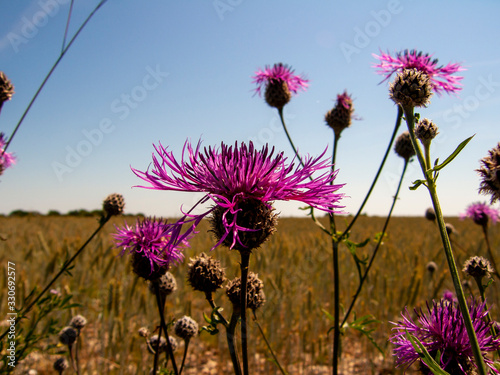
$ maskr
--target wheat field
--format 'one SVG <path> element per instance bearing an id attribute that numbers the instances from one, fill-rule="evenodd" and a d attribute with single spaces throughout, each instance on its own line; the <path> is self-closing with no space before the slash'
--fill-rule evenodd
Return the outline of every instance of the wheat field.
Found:
<path id="1" fill-rule="evenodd" d="M 329 372 L 332 334 L 327 333 L 332 324 L 324 310 L 333 314 L 332 258 L 331 241 L 309 218 L 280 218 L 276 234 L 251 256 L 250 271 L 257 273 L 264 283 L 266 303 L 257 313 L 258 321 L 283 367 L 291 374 L 321 374 Z M 82 374 L 148 374 L 152 361 L 143 339 L 137 333 L 139 328 L 145 326 L 153 332 L 159 322 L 154 298 L 144 281 L 133 274 L 127 255 L 121 257 L 113 242 L 114 225 L 135 223 L 135 217 L 114 217 L 87 247 L 75 263 L 70 275 L 63 275 L 52 288 L 62 295 L 72 295 L 71 301 L 79 306 L 51 313 L 50 317 L 60 329 L 76 314 L 84 315 L 90 324 L 83 330 L 80 357 Z M 383 356 L 368 339 L 355 330 L 347 329 L 343 337 L 343 359 L 340 366 L 346 371 L 363 371 L 358 373 L 402 373 L 401 368 L 395 371 L 389 342 L 391 324 L 405 307 L 425 306 L 425 301 L 441 297 L 444 291 L 453 289 L 437 226 L 423 217 L 393 217 L 389 226 L 387 234 L 349 321 L 369 314 L 379 322 L 371 325 L 373 339 L 384 352 Z M 6 290 L 7 262 L 16 264 L 16 299 L 18 309 L 27 295 L 35 286 L 42 288 L 60 268 L 64 261 L 76 251 L 97 227 L 97 217 L 30 216 L 26 217 L 0 217 L 0 260 L 4 274 L 0 281 L 0 290 Z M 202 293 L 193 291 L 186 281 L 187 264 L 190 258 L 204 252 L 220 260 L 229 280 L 239 275 L 239 253 L 220 247 L 210 252 L 214 242 L 208 230 L 208 223 L 202 222 L 199 234 L 194 237 L 181 265 L 170 269 L 176 278 L 179 289 L 167 299 L 167 322 L 188 314 L 202 326 L 206 324 L 202 314 L 210 315 L 211 310 Z M 231 368 L 223 327 L 215 337 L 203 332 L 191 342 L 185 374 L 230 374 Z M 481 228 L 470 220 L 446 219 L 457 230 L 451 236 L 458 267 L 470 256 L 478 255 L 487 256 Z M 57 334 L 49 334 L 18 367 L 15 373 L 25 373 L 29 369 L 36 369 L 39 374 L 51 373 L 52 361 L 65 349 L 58 342 Z M 279 373 L 254 322 L 250 318 L 250 366 L 253 373 Z M 349 251 L 341 245 L 340 260 L 340 302 L 346 309 L 358 285 L 358 273 Z M 369 256 L 374 249 L 374 234 L 381 231 L 385 218 L 363 216 L 349 239 L 360 242 L 370 237 L 370 243 L 359 251 L 359 257 Z M 498 315 L 498 286 L 495 282 L 486 292 L 493 318 Z M 222 290 L 215 297 L 216 304 L 223 307 L 227 318 L 232 307 Z M 500 231 L 493 225 L 489 230 L 493 251 L 500 249 Z M 432 275 L 427 271 L 426 264 L 433 260 L 439 268 Z M 6 293 L 0 296 L 0 311 L 7 311 Z M 337 221 L 340 231 L 349 218 L 339 216 Z M 464 291 L 477 295 L 477 290 L 471 281 L 472 288 Z M 176 354 L 179 358 L 183 355 L 180 349 Z"/>

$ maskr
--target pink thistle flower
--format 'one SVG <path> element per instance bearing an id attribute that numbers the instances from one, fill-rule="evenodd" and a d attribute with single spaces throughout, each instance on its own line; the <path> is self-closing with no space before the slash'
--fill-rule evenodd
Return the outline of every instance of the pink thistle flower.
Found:
<path id="1" fill-rule="evenodd" d="M 458 304 L 442 298 L 439 302 L 433 301 L 432 306 L 427 305 L 427 311 L 423 313 L 422 309 L 415 309 L 417 323 L 412 319 L 407 309 L 402 314 L 402 321 L 393 324 L 395 333 L 389 340 L 395 345 L 394 354 L 396 358 L 396 366 L 404 365 L 409 366 L 417 360 L 421 361 L 420 371 L 424 374 L 433 374 L 423 362 L 410 341 L 406 336 L 407 332 L 415 336 L 424 346 L 433 358 L 439 352 L 440 356 L 436 358 L 440 366 L 450 374 L 467 374 L 472 373 L 471 363 L 474 363 L 473 353 Z M 482 353 L 495 351 L 500 348 L 500 340 L 498 335 L 492 336 L 490 332 L 491 323 L 487 322 L 486 317 L 488 312 L 485 303 L 478 303 L 471 299 L 468 303 L 469 312 L 479 345 Z M 486 364 L 495 375 L 500 373 L 489 358 L 484 358 Z"/>
<path id="2" fill-rule="evenodd" d="M 150 266 L 150 274 L 157 271 L 162 268 L 168 269 L 172 263 L 180 263 L 184 258 L 183 249 L 189 246 L 187 236 L 179 236 L 180 226 L 153 218 L 145 218 L 141 221 L 139 218 L 134 226 L 128 226 L 127 222 L 122 228 L 116 227 L 117 232 L 113 235 L 115 239 L 117 247 L 122 247 L 121 255 L 123 256 L 127 251 L 130 254 L 139 256 L 147 260 Z"/>
<path id="3" fill-rule="evenodd" d="M 252 83 L 258 84 L 255 90 L 257 94 L 262 95 L 262 87 L 266 87 L 271 82 L 275 81 L 282 82 L 286 82 L 289 90 L 295 94 L 300 90 L 305 91 L 308 86 L 308 80 L 302 76 L 295 75 L 293 69 L 286 64 L 278 63 L 273 66 L 272 68 L 268 66 L 263 70 L 259 69 L 252 78 L 253 78 Z"/>
<path id="4" fill-rule="evenodd" d="M 231 250 L 236 245 L 245 248 L 240 236 L 246 232 L 261 230 L 238 224 L 238 217 L 245 218 L 249 209 L 258 205 L 262 208 L 254 211 L 269 211 L 272 202 L 277 200 L 290 201 L 299 201 L 318 209 L 328 212 L 335 212 L 344 206 L 337 205 L 343 195 L 336 192 L 344 185 L 333 184 L 338 171 L 333 171 L 328 160 L 321 160 L 327 150 L 317 158 L 305 158 L 303 166 L 286 163 L 286 158 L 282 152 L 274 155 L 274 148 L 270 150 L 267 145 L 260 150 L 255 149 L 253 143 L 229 146 L 221 142 L 220 148 L 209 147 L 201 151 L 201 140 L 194 150 L 190 142 L 186 140 L 180 160 L 160 144 L 154 148 L 159 156 L 153 155 L 153 168 L 144 172 L 131 168 L 136 175 L 152 186 L 138 186 L 150 189 L 206 193 L 198 204 L 210 200 L 216 205 L 199 215 L 186 214 L 197 225 L 205 215 L 215 212 L 222 220 L 222 235 L 215 247 L 224 242 L 229 235 L 231 240 L 230 245 Z M 318 176 L 310 179 L 315 172 L 323 172 Z M 179 224 L 189 222 L 180 220 Z"/>
<path id="5" fill-rule="evenodd" d="M 415 50 L 405 50 L 402 52 L 398 52 L 394 58 L 388 53 L 381 52 L 380 56 L 372 54 L 376 59 L 380 60 L 380 64 L 374 64 L 374 67 L 378 69 L 377 73 L 385 76 L 383 82 L 389 79 L 394 73 L 403 71 L 405 69 L 416 69 L 428 75 L 433 89 L 440 96 L 443 92 L 450 93 L 455 93 L 461 90 L 461 84 L 462 76 L 453 76 L 454 73 L 465 70 L 457 63 L 450 63 L 444 66 L 438 66 L 438 59 L 432 59 L 432 55 L 422 53 Z"/>
<path id="6" fill-rule="evenodd" d="M 12 153 L 4 152 L 4 149 L 6 142 L 4 138 L 4 134 L 0 132 L 0 176 L 3 172 L 3 171 L 11 166 L 15 163 L 15 158 Z"/>
<path id="7" fill-rule="evenodd" d="M 472 204 L 468 206 L 465 213 L 460 214 L 460 219 L 470 218 L 477 224 L 483 226 L 487 225 L 490 220 L 494 224 L 500 220 L 500 211 L 492 207 L 485 203 L 478 202 Z"/>

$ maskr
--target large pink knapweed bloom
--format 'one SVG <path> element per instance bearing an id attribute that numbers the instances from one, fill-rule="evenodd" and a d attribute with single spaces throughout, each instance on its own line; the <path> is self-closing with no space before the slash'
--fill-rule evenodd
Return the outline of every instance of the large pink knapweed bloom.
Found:
<path id="1" fill-rule="evenodd" d="M 216 247 L 230 235 L 231 241 L 230 249 L 238 244 L 244 246 L 239 236 L 242 232 L 256 230 L 237 224 L 239 215 L 246 215 L 245 211 L 248 207 L 260 202 L 269 208 L 274 200 L 298 201 L 327 212 L 335 212 L 344 207 L 337 204 L 344 195 L 337 192 L 343 185 L 333 184 L 338 171 L 333 171 L 328 160 L 321 160 L 324 154 L 316 158 L 305 158 L 303 166 L 295 167 L 293 163 L 288 164 L 283 152 L 275 154 L 274 148 L 270 151 L 267 145 L 260 150 L 255 149 L 251 141 L 248 146 L 244 143 L 231 146 L 221 143 L 220 148 L 210 147 L 201 150 L 201 140 L 194 149 L 190 142 L 186 140 L 180 160 L 160 144 L 154 147 L 158 156 L 153 155 L 153 167 L 144 172 L 132 169 L 136 175 L 151 185 L 141 187 L 151 189 L 206 193 L 205 197 L 200 202 L 212 201 L 215 205 L 202 214 L 189 216 L 196 224 L 205 216 L 215 211 L 222 217 L 223 233 Z M 321 173 L 312 178 L 317 171 Z"/>
<path id="2" fill-rule="evenodd" d="M 3 171 L 11 166 L 15 163 L 15 158 L 12 153 L 4 152 L 4 149 L 6 142 L 4 138 L 4 134 L 0 132 L 0 176 L 3 172 Z"/>
<path id="3" fill-rule="evenodd" d="M 126 222 L 123 227 L 116 227 L 117 232 L 113 235 L 116 242 L 116 246 L 122 248 L 121 255 L 126 253 L 138 255 L 148 261 L 152 272 L 156 269 L 164 267 L 168 268 L 171 264 L 181 262 L 184 258 L 183 249 L 188 246 L 188 238 L 178 235 L 180 228 L 179 226 L 161 219 L 157 220 L 153 218 L 138 219 L 134 226 L 129 226 Z"/>
<path id="4" fill-rule="evenodd" d="M 472 204 L 468 206 L 465 213 L 460 214 L 460 219 L 470 218 L 477 224 L 482 226 L 487 225 L 490 220 L 494 224 L 500 220 L 500 211 L 492 207 L 485 203 L 478 202 Z"/>
<path id="5" fill-rule="evenodd" d="M 295 94 L 300 90 L 305 90 L 308 86 L 308 80 L 302 76 L 296 75 L 294 74 L 294 70 L 286 64 L 278 63 L 272 67 L 266 66 L 264 70 L 259 69 L 253 77 L 253 81 L 257 86 L 255 90 L 257 94 L 262 95 L 262 87 L 266 87 L 269 83 L 273 81 L 286 82 L 289 90 Z"/>
<path id="6" fill-rule="evenodd" d="M 444 370 L 451 374 L 469 374 L 474 372 L 470 363 L 474 363 L 474 356 L 460 309 L 456 303 L 448 300 L 443 299 L 437 302 L 433 301 L 431 306 L 427 305 L 426 313 L 420 309 L 413 309 L 417 319 L 414 321 L 407 309 L 401 314 L 402 320 L 396 323 L 393 329 L 395 333 L 390 339 L 394 346 L 394 354 L 396 358 L 396 366 L 409 366 L 417 360 L 421 361 L 420 371 L 424 374 L 432 374 L 407 336 L 408 332 L 415 336 Z M 491 323 L 486 320 L 487 312 L 486 303 L 480 303 L 470 298 L 468 302 L 468 308 L 480 348 L 482 354 L 500 349 L 500 339 L 498 334 L 492 336 L 490 332 Z M 485 357 L 485 363 L 495 375 L 500 373 L 496 368 L 492 360 Z"/>
<path id="7" fill-rule="evenodd" d="M 438 59 L 432 59 L 432 55 L 422 53 L 415 50 L 404 50 L 403 52 L 398 52 L 394 57 L 388 53 L 380 52 L 380 56 L 372 53 L 372 55 L 381 62 L 373 66 L 378 69 L 377 73 L 386 76 L 382 82 L 388 80 L 394 73 L 402 71 L 405 69 L 416 69 L 428 75 L 434 92 L 440 95 L 444 92 L 449 93 L 455 93 L 461 90 L 461 84 L 462 76 L 453 76 L 454 73 L 465 70 L 459 63 L 450 63 L 444 66 L 442 65 L 438 66 Z"/>

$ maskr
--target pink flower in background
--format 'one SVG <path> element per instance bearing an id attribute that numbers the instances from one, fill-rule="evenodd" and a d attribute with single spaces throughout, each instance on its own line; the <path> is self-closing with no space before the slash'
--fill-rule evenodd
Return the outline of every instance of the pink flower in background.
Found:
<path id="1" fill-rule="evenodd" d="M 494 224 L 500 220 L 500 211 L 492 207 L 485 203 L 474 203 L 468 206 L 465 213 L 460 214 L 460 219 L 470 218 L 477 224 L 482 226 L 487 225 L 490 220 Z"/>
<path id="2" fill-rule="evenodd" d="M 113 235 L 115 239 L 117 247 L 122 247 L 121 256 L 127 252 L 130 254 L 138 253 L 149 261 L 151 269 L 169 266 L 173 263 L 178 263 L 182 261 L 184 257 L 182 252 L 183 248 L 188 246 L 187 238 L 178 236 L 178 232 L 180 227 L 162 220 L 157 220 L 153 218 L 143 218 L 142 220 L 138 219 L 135 226 L 129 226 L 125 223 L 124 227 L 116 228 L 117 232 Z"/>
<path id="3" fill-rule="evenodd" d="M 443 92 L 450 93 L 455 93 L 461 90 L 461 84 L 462 76 L 453 76 L 454 73 L 465 70 L 459 63 L 450 63 L 444 66 L 438 66 L 438 59 L 432 59 L 432 55 L 427 54 L 413 50 L 404 50 L 403 52 L 399 52 L 394 56 L 381 51 L 380 55 L 372 55 L 381 62 L 373 66 L 378 69 L 377 73 L 386 77 L 382 82 L 388 80 L 394 73 L 399 72 L 405 69 L 416 69 L 428 75 L 430 79 L 433 90 L 440 96 Z"/>
<path id="4" fill-rule="evenodd" d="M 12 153 L 4 152 L 4 149 L 6 142 L 4 138 L 4 134 L 0 132 L 0 176 L 3 172 L 3 171 L 11 166 L 15 163 L 15 159 Z"/>
<path id="5" fill-rule="evenodd" d="M 262 87 L 266 87 L 269 83 L 274 81 L 285 82 L 292 93 L 296 94 L 300 90 L 305 91 L 308 86 L 308 80 L 301 76 L 294 74 L 294 70 L 285 64 L 279 63 L 273 66 L 272 68 L 268 66 L 263 70 L 258 70 L 252 78 L 254 79 L 252 83 L 258 84 L 255 90 L 257 94 L 262 95 Z"/>

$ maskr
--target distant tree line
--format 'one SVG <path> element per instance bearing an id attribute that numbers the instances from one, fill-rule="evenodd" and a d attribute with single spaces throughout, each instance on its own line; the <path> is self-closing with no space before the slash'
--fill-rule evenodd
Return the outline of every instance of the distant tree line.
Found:
<path id="1" fill-rule="evenodd" d="M 83 217 L 98 217 L 102 215 L 102 210 L 91 210 L 91 211 L 83 209 L 71 210 L 66 213 L 62 213 L 56 210 L 51 210 L 46 213 L 48 214 L 43 214 L 37 211 L 30 211 L 18 209 L 12 211 L 7 215 L 2 215 L 0 216 L 19 217 L 25 217 L 32 216 L 30 217 L 41 216 L 60 216 Z M 125 216 L 145 216 L 140 213 L 138 214 L 129 214 Z"/>

